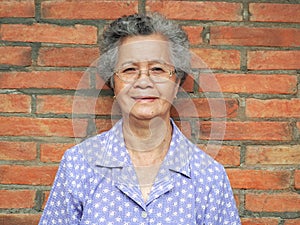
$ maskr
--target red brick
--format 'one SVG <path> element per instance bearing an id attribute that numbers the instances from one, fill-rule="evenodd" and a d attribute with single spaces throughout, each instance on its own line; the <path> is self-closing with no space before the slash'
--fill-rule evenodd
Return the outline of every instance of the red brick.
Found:
<path id="1" fill-rule="evenodd" d="M 33 71 L 31 72 L 0 72 L 0 88 L 4 89 L 6 88 L 10 89 L 27 88 L 39 88 L 62 89 L 70 90 L 80 89 L 84 89 L 89 88 L 90 82 L 89 78 L 87 76 L 83 76 L 83 72 L 79 71 Z M 17 80 L 19 82 L 14 82 Z"/>
<path id="2" fill-rule="evenodd" d="M 95 83 L 96 90 L 97 89 L 101 91 L 102 90 L 107 90 L 111 89 L 109 87 L 105 82 L 100 76 L 98 73 L 96 76 Z"/>
<path id="3" fill-rule="evenodd" d="M 40 153 L 41 161 L 44 162 L 60 162 L 65 151 L 75 145 L 73 144 L 75 143 L 42 143 L 40 147 Z"/>
<path id="4" fill-rule="evenodd" d="M 41 10 L 42 18 L 53 19 L 115 19 L 124 15 L 134 14 L 138 12 L 138 1 L 108 1 L 86 0 L 74 0 L 68 1 L 60 0 L 58 1 L 43 1 L 41 5 Z"/>
<path id="5" fill-rule="evenodd" d="M 252 51 L 248 52 L 248 69 L 253 70 L 285 70 L 283 69 L 288 70 L 299 69 L 300 67 L 300 63 L 298 59 L 300 58 L 300 51 L 267 51 L 263 50 L 261 51 Z"/>
<path id="6" fill-rule="evenodd" d="M 226 166 L 239 166 L 240 164 L 240 147 L 236 146 L 229 146 L 221 145 L 223 146 L 217 145 L 207 144 L 209 145 L 199 145 L 200 150 L 201 149 L 208 154 L 217 161 L 222 164 Z"/>
<path id="7" fill-rule="evenodd" d="M 97 28 L 93 26 L 78 25 L 72 26 L 61 26 L 50 24 L 36 24 L 38 23 L 30 25 L 20 24 L 2 24 L 0 29 L 1 39 L 5 41 L 33 42 L 44 42 L 57 43 L 80 44 L 97 44 Z"/>
<path id="8" fill-rule="evenodd" d="M 205 98 L 207 99 L 200 98 L 188 99 L 182 98 L 178 98 L 174 103 L 174 105 L 171 111 L 171 115 L 174 117 L 197 117 L 195 118 L 204 117 L 236 117 L 238 108 L 238 101 L 235 99 L 223 99 Z"/>
<path id="9" fill-rule="evenodd" d="M 229 21 L 242 21 L 241 11 L 242 13 L 242 4 L 238 3 L 216 2 L 202 2 L 180 1 L 148 1 L 146 7 L 148 11 L 160 12 L 162 14 L 171 19 L 186 20 L 208 20 Z"/>
<path id="10" fill-rule="evenodd" d="M 300 189 L 300 170 L 295 170 L 294 178 L 295 180 L 295 184 L 294 184 L 296 189 Z M 299 164 L 299 161 L 298 162 Z"/>
<path id="11" fill-rule="evenodd" d="M 44 136 L 51 137 L 49 136 L 66 137 L 85 137 L 86 134 L 87 120 L 83 119 L 79 119 L 72 121 L 72 119 L 52 118 L 43 118 L 9 117 L 0 117 L 0 125 L 1 123 L 0 135 L 5 136 Z"/>
<path id="12" fill-rule="evenodd" d="M 49 47 L 44 47 L 40 49 L 39 54 L 38 61 L 38 65 L 42 66 L 65 67 L 72 67 L 70 66 L 79 67 L 87 67 L 91 65 L 98 58 L 100 53 L 98 48 L 90 48 L 74 47 L 76 48 L 68 47 L 63 48 Z"/>
<path id="13" fill-rule="evenodd" d="M 197 44 L 201 44 L 202 42 L 202 38 L 201 34 L 203 30 L 203 27 L 201 26 L 182 26 L 183 30 L 187 33 L 189 41 L 190 41 L 190 44 L 197 45 Z"/>
<path id="14" fill-rule="evenodd" d="M 236 205 L 238 209 L 241 207 L 240 204 L 241 203 L 240 198 L 238 194 L 234 194 L 234 198 Z"/>
<path id="15" fill-rule="evenodd" d="M 192 130 L 191 125 L 188 121 L 175 121 L 176 124 L 182 133 L 189 139 L 191 139 L 192 136 L 191 135 Z"/>
<path id="16" fill-rule="evenodd" d="M 198 138 L 208 140 L 206 139 L 217 140 L 240 140 L 273 141 L 286 141 L 292 139 L 292 131 L 289 123 L 285 122 L 251 122 L 248 121 L 244 122 L 200 122 L 200 134 Z M 224 135 L 224 130 L 226 131 Z"/>
<path id="17" fill-rule="evenodd" d="M 0 178 L 0 183 L 3 184 L 12 184 L 33 185 L 51 185 L 54 180 L 56 172 L 57 172 L 57 166 L 33 166 L 11 165 L 2 165 L 1 164 L 0 169 L 2 175 Z"/>
<path id="18" fill-rule="evenodd" d="M 299 118 L 300 116 L 300 99 L 289 99 L 291 100 L 279 99 L 264 100 L 254 99 L 247 99 L 246 102 L 246 116 L 251 117 L 263 118 L 270 117 L 286 117 L 294 117 Z"/>
<path id="19" fill-rule="evenodd" d="M 32 142 L 17 142 L 1 141 L 0 144 L 0 156 L 1 160 L 13 160 L 28 161 L 35 160 L 37 155 L 36 150 L 36 144 Z"/>
<path id="20" fill-rule="evenodd" d="M 214 26 L 210 28 L 210 45 L 230 45 L 253 46 L 286 46 L 290 47 L 295 46 L 300 46 L 300 29 L 290 28 L 271 28 L 249 27 L 228 27 Z"/>
<path id="21" fill-rule="evenodd" d="M 34 0 L 24 0 L 20 1 L 14 0 L 2 0 L 0 3 L 0 9 L 1 7 L 0 14 L 0 18 L 9 17 L 22 17 L 27 18 L 34 17 L 35 15 L 35 9 Z"/>
<path id="22" fill-rule="evenodd" d="M 300 210 L 300 195 L 296 193 L 290 193 L 286 192 L 288 193 L 265 194 L 266 193 L 260 194 L 256 194 L 252 193 L 246 194 L 245 199 L 245 209 L 250 211 L 257 212 L 299 212 Z"/>
<path id="23" fill-rule="evenodd" d="M 231 169 L 227 169 L 227 173 L 232 187 L 238 189 L 245 189 L 268 190 L 276 190 L 285 189 L 289 187 L 290 185 L 289 183 L 291 175 L 289 171 L 281 171 L 259 170 L 251 170 Z"/>
<path id="24" fill-rule="evenodd" d="M 245 163 L 247 164 L 254 165 L 260 164 L 281 165 L 291 165 L 295 164 L 295 165 L 299 164 L 300 158 L 300 145 L 293 145 L 285 146 L 281 145 L 279 146 L 247 146 Z"/>
<path id="25" fill-rule="evenodd" d="M 54 96 L 47 95 L 43 96 L 37 96 L 37 113 L 53 113 L 58 114 L 67 113 L 86 114 L 109 115 L 112 113 L 111 111 L 113 103 L 113 98 L 104 96 L 95 98 L 96 97 L 70 96 L 64 96 L 60 95 Z"/>
<path id="26" fill-rule="evenodd" d="M 1 46 L 0 49 L 0 64 L 12 65 L 21 66 L 27 66 L 31 65 L 31 47 L 15 46 Z"/>
<path id="27" fill-rule="evenodd" d="M 298 4 L 280 4 L 258 3 L 250 3 L 249 6 L 250 15 L 250 20 L 253 21 L 274 22 L 291 22 L 299 23 L 300 21 L 300 17 L 299 13 L 300 9 L 300 5 Z"/>
<path id="28" fill-rule="evenodd" d="M 50 193 L 50 191 L 45 191 L 43 194 L 43 198 L 42 209 L 44 209 L 48 200 Z"/>
<path id="29" fill-rule="evenodd" d="M 32 208 L 35 204 L 35 196 L 36 192 L 33 190 L 0 190 L 0 200 L 1 198 L 0 204 L 0 208 L 4 209 L 5 208 Z"/>
<path id="30" fill-rule="evenodd" d="M 10 112 L 29 113 L 31 110 L 31 97 L 27 95 L 15 94 L 0 94 L 0 112 Z"/>
<path id="31" fill-rule="evenodd" d="M 278 225 L 279 221 L 279 219 L 277 218 L 242 218 L 241 221 L 242 221 L 242 225 Z"/>
<path id="32" fill-rule="evenodd" d="M 194 86 L 195 80 L 193 76 L 191 75 L 187 75 L 187 76 L 184 82 L 179 90 L 181 92 L 193 92 L 194 90 Z"/>
<path id="33" fill-rule="evenodd" d="M 197 48 L 199 49 L 192 49 L 192 66 L 193 68 L 216 69 L 240 69 L 240 52 L 236 50 L 231 50 L 209 49 L 201 49 Z"/>
<path id="34" fill-rule="evenodd" d="M 300 223 L 300 219 L 287 219 L 286 221 L 285 219 L 284 225 L 299 225 Z"/>
<path id="35" fill-rule="evenodd" d="M 244 93 L 277 94 L 292 94 L 296 93 L 297 89 L 297 77 L 293 75 L 275 74 L 270 75 L 256 74 L 222 74 L 218 73 L 214 74 L 204 74 L 199 74 L 199 91 L 212 92 L 217 92 L 240 93 Z"/>
<path id="36" fill-rule="evenodd" d="M 15 225 L 20 224 L 33 225 L 37 225 L 40 219 L 41 215 L 39 214 L 0 214 L 0 221 L 3 221 L 2 225 Z"/>
<path id="37" fill-rule="evenodd" d="M 94 121 L 94 125 L 96 129 L 97 133 L 101 133 L 108 130 L 115 124 L 116 120 L 108 119 L 97 119 Z"/>

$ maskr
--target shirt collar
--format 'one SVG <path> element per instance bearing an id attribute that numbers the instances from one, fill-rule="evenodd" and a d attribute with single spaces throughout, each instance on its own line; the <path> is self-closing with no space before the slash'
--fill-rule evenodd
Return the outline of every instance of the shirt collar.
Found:
<path id="1" fill-rule="evenodd" d="M 102 136 L 100 135 L 93 138 L 100 140 L 100 143 L 90 142 L 91 147 L 89 152 L 87 152 L 88 158 L 89 163 L 93 165 L 98 167 L 117 168 L 122 168 L 126 166 L 130 166 L 131 162 L 130 157 L 126 149 L 122 129 L 122 120 L 119 120 L 108 132 L 104 133 L 104 138 L 98 138 Z M 173 130 L 172 137 L 169 150 L 163 162 L 162 167 L 168 170 L 165 171 L 170 171 L 180 173 L 190 178 L 190 165 L 189 167 L 190 154 L 192 146 L 188 140 L 181 132 L 172 119 L 171 120 Z"/>

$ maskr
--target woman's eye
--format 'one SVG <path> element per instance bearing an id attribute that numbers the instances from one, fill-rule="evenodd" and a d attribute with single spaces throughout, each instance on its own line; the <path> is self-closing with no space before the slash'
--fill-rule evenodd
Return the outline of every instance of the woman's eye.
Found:
<path id="1" fill-rule="evenodd" d="M 126 68 L 122 70 L 122 73 L 133 73 L 137 71 L 138 71 L 138 69 L 133 67 L 128 67 L 130 68 Z"/>
<path id="2" fill-rule="evenodd" d="M 155 67 L 151 68 L 151 71 L 159 73 L 160 71 L 160 73 L 166 71 L 161 67 Z"/>

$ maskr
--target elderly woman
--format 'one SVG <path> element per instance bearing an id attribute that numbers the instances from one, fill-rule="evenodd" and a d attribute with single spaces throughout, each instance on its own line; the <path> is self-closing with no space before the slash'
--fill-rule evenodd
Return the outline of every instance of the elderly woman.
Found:
<path id="1" fill-rule="evenodd" d="M 229 181 L 223 167 L 199 149 L 186 138 L 176 126 L 170 116 L 170 108 L 180 85 L 184 80 L 189 67 L 189 57 L 187 36 L 178 26 L 158 15 L 148 16 L 135 14 L 118 19 L 109 26 L 104 33 L 102 44 L 102 55 L 99 60 L 99 72 L 114 90 L 115 98 L 121 110 L 122 119 L 115 124 L 111 130 L 88 139 L 66 151 L 61 163 L 48 201 L 39 224 L 62 224 L 66 225 L 85 224 L 97 225 L 104 224 L 163 224 L 195 224 L 216 225 L 225 224 L 236 225 L 241 223 L 238 214 Z"/>

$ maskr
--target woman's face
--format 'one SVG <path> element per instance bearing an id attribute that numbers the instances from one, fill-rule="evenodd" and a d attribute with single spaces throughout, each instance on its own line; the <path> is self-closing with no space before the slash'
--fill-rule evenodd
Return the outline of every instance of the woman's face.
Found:
<path id="1" fill-rule="evenodd" d="M 129 82 L 124 82 L 120 77 L 115 74 L 114 77 L 114 92 L 122 112 L 123 116 L 135 117 L 137 119 L 150 120 L 156 117 L 160 117 L 163 119 L 169 119 L 170 115 L 170 108 L 178 90 L 178 84 L 175 73 L 162 82 L 157 82 L 151 79 L 148 75 L 147 70 L 157 70 L 156 66 L 158 65 L 165 64 L 170 71 L 174 71 L 174 67 L 170 63 L 169 45 L 165 38 L 157 34 L 152 34 L 154 35 L 129 37 L 124 39 L 119 47 L 116 71 L 127 69 L 126 72 L 131 71 L 133 66 L 135 70 L 140 70 L 142 71 L 137 80 Z"/>

